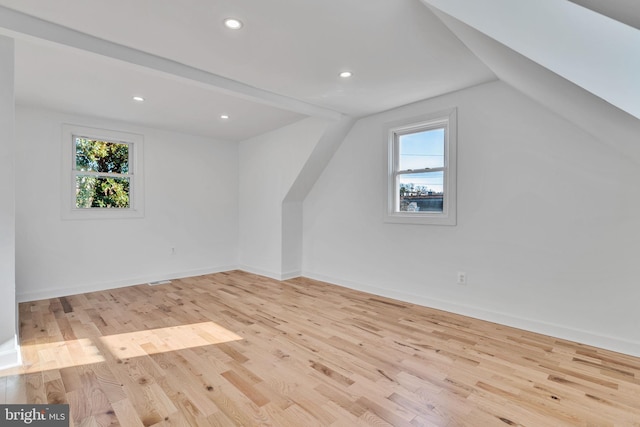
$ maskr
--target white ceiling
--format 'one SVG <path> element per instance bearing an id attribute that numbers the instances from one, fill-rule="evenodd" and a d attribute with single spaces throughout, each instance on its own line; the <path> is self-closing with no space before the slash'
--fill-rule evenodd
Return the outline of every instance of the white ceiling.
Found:
<path id="1" fill-rule="evenodd" d="M 225 140 L 242 140 L 301 119 L 303 115 L 221 93 L 205 85 L 198 85 L 186 79 L 178 79 L 137 66 L 75 49 L 54 45 L 16 40 L 16 87 L 17 102 L 22 105 L 35 106 L 131 122 L 148 126 L 176 130 L 192 134 L 205 135 Z M 131 100 L 134 95 L 142 95 L 145 99 L 144 104 Z M 219 117 L 223 114 L 229 114 L 230 120 L 224 120 Z"/>
<path id="2" fill-rule="evenodd" d="M 235 141 L 242 140 L 311 115 L 327 116 L 335 112 L 356 116 L 366 115 L 496 79 L 495 75 L 462 44 L 433 13 L 418 0 L 159 0 L 0 0 L 0 32 L 16 38 L 16 103 L 126 121 Z M 222 26 L 223 18 L 235 16 L 245 23 L 243 30 L 231 31 Z M 353 70 L 354 76 L 349 80 L 340 79 L 337 74 L 344 69 Z M 142 95 L 148 100 L 136 105 L 131 100 L 132 95 Z M 218 116 L 224 112 L 232 118 L 223 122 Z"/>

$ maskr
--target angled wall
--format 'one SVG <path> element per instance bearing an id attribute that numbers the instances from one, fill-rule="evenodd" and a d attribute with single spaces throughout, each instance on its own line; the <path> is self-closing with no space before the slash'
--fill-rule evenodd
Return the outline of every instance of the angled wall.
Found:
<path id="1" fill-rule="evenodd" d="M 325 129 L 284 198 L 282 205 L 282 269 L 285 277 L 295 277 L 300 275 L 302 270 L 303 232 L 303 201 L 355 123 L 356 119 L 349 116 L 343 116 L 340 120 L 329 122 Z"/>
<path id="2" fill-rule="evenodd" d="M 295 213 L 288 208 L 283 213 L 283 201 L 327 127 L 329 121 L 316 118 L 309 118 L 239 143 L 239 232 L 238 236 L 239 248 L 239 265 L 244 270 L 278 279 L 299 275 L 299 271 L 283 270 L 282 254 L 283 236 L 283 215 L 287 215 L 287 225 L 298 219 L 290 216 Z"/>

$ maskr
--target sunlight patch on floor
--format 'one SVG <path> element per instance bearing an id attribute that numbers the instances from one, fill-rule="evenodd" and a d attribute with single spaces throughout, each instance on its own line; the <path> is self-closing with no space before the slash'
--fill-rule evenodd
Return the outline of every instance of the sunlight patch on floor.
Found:
<path id="1" fill-rule="evenodd" d="M 87 338 L 73 340 L 21 345 L 22 359 L 23 363 L 22 366 L 3 371 L 1 375 L 22 374 L 31 373 L 82 365 L 104 362 L 105 359 L 100 352 L 91 339 Z"/>
<path id="2" fill-rule="evenodd" d="M 96 344 L 107 349 L 116 359 L 125 359 L 159 353 L 218 344 L 242 339 L 242 337 L 213 322 L 199 323 L 131 332 L 100 337 L 21 345 L 22 359 L 22 366 L 7 369 L 0 372 L 0 377 L 38 372 L 103 362 L 107 360 Z M 94 342 L 95 338 L 100 339 L 100 343 Z"/>
<path id="3" fill-rule="evenodd" d="M 200 323 L 133 332 L 102 337 L 99 338 L 109 349 L 114 356 L 120 359 L 136 357 L 158 353 L 217 344 L 233 341 L 242 340 L 240 336 L 212 322 Z"/>

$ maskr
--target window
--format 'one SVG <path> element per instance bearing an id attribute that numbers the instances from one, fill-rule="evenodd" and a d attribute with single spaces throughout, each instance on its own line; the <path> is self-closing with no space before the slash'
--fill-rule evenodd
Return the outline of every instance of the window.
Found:
<path id="1" fill-rule="evenodd" d="M 129 167 L 131 156 L 130 143 L 106 141 L 93 139 L 83 136 L 73 135 L 74 148 L 74 163 L 73 161 L 76 188 L 75 193 L 75 209 L 100 208 L 130 208 L 130 184 L 133 177 L 129 172 Z"/>
<path id="2" fill-rule="evenodd" d="M 456 109 L 451 110 L 428 116 L 391 124 L 386 127 L 388 140 L 388 195 L 386 221 L 402 223 L 456 225 Z"/>
<path id="3" fill-rule="evenodd" d="M 142 145 L 143 139 L 141 135 L 69 125 L 63 125 L 63 199 L 62 212 L 65 219 L 112 218 L 143 217 L 143 202 Z"/>

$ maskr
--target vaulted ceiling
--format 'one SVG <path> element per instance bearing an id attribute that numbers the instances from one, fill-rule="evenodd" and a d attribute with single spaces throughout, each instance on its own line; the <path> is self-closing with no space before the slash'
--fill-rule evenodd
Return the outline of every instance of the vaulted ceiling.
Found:
<path id="1" fill-rule="evenodd" d="M 336 119 L 344 115 L 362 116 L 501 78 L 509 79 L 508 73 L 479 47 L 468 41 L 469 29 L 480 32 L 488 41 L 515 51 L 568 80 L 633 115 L 635 108 L 608 96 L 610 91 L 593 88 L 554 68 L 559 65 L 536 58 L 536 49 L 545 49 L 544 42 L 536 45 L 521 34 L 504 32 L 509 15 L 537 4 L 567 8 L 567 4 L 586 11 L 598 19 L 604 18 L 629 39 L 623 51 L 633 50 L 638 36 L 635 0 L 616 0 L 597 14 L 578 5 L 595 8 L 590 0 L 511 1 L 509 8 L 497 0 L 321 0 L 292 1 L 288 0 L 187 0 L 179 2 L 164 0 L 0 0 L 0 33 L 16 39 L 16 101 L 19 105 L 36 106 L 237 141 L 274 129 L 308 116 Z M 549 19 L 569 32 L 582 31 L 571 16 L 558 16 Z M 588 56 L 608 46 L 611 31 L 603 24 L 602 46 L 586 46 L 583 53 Z M 632 72 L 638 67 L 639 49 L 634 57 L 612 67 Z M 224 18 L 239 18 L 244 24 L 240 30 L 230 30 L 223 25 Z M 488 12 L 484 15 L 464 13 L 472 5 Z M 599 80 L 608 79 L 609 70 L 593 70 Z M 346 79 L 337 76 L 344 69 L 354 73 Z M 142 104 L 131 100 L 136 94 L 146 99 Z M 560 40 L 547 48 L 567 46 Z M 627 92 L 634 97 L 637 85 Z M 498 21 L 496 11 L 504 12 Z"/>
<path id="2" fill-rule="evenodd" d="M 640 118 L 640 41 L 640 31 L 633 27 L 569 1 L 561 0 L 516 1 L 510 0 L 484 0 L 473 2 L 466 0 L 423 0 L 424 3 L 434 8 L 449 28 L 469 47 L 476 43 L 462 34 L 459 24 L 452 22 L 451 18 L 472 28 L 500 44 L 520 54 L 541 66 L 634 116 Z M 616 8 L 611 6 L 605 8 L 610 15 L 620 15 L 622 5 Z M 493 62 L 486 59 L 482 61 L 491 68 Z M 631 11 L 640 11 L 640 3 L 636 5 Z M 479 50 L 471 47 L 475 54 L 480 54 Z"/>

